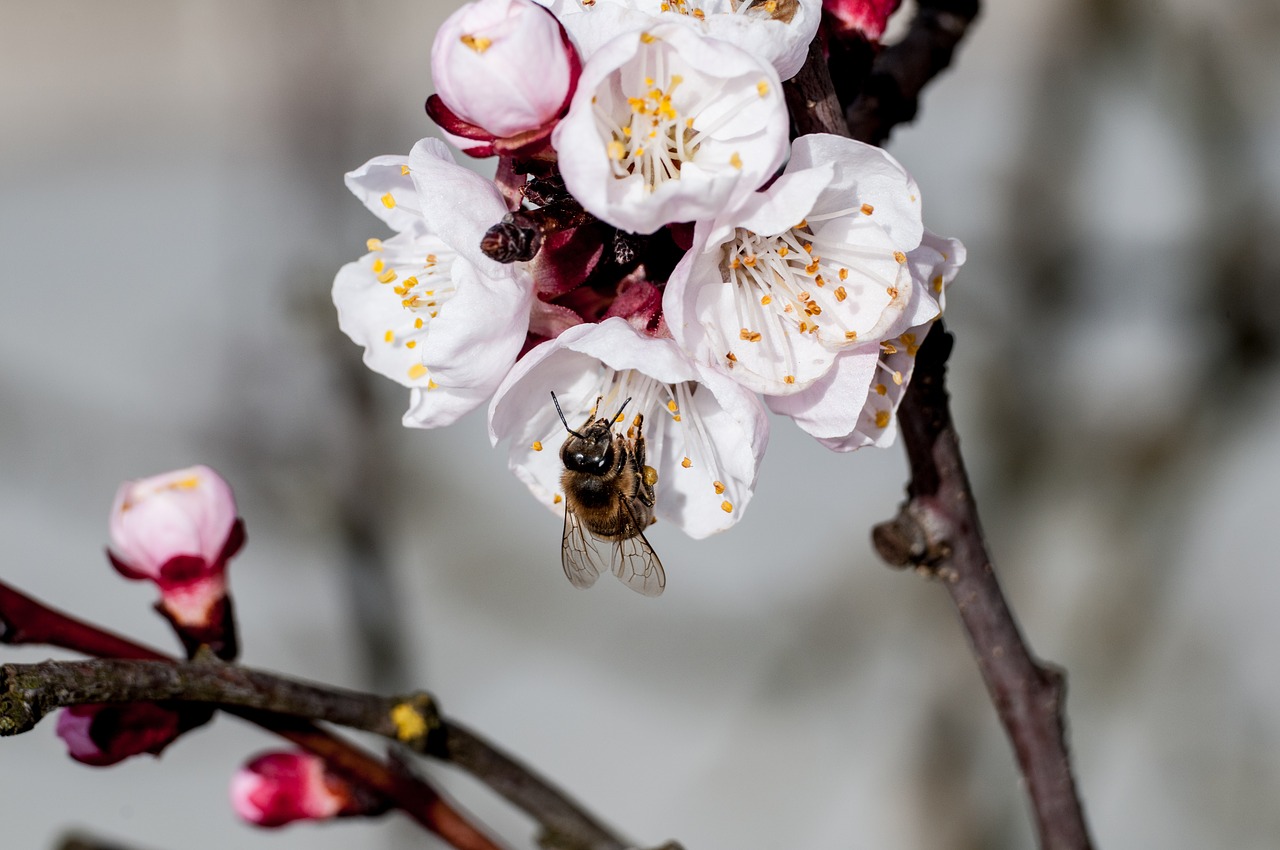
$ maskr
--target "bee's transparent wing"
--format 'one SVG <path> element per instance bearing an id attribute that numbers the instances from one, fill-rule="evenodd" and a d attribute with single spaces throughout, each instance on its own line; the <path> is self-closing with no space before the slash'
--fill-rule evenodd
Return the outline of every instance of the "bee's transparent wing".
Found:
<path id="1" fill-rule="evenodd" d="M 584 589 L 591 587 L 599 577 L 604 561 L 598 548 L 596 539 L 586 530 L 577 514 L 566 504 L 565 517 L 562 540 L 562 566 L 566 576 L 574 587 Z"/>
<path id="2" fill-rule="evenodd" d="M 655 597 L 663 593 L 666 581 L 665 572 L 657 555 L 642 533 L 639 531 L 629 507 L 623 502 L 623 508 L 632 519 L 632 528 L 637 530 L 633 536 L 616 542 L 611 553 L 611 570 L 615 576 L 633 590 L 646 596 Z"/>

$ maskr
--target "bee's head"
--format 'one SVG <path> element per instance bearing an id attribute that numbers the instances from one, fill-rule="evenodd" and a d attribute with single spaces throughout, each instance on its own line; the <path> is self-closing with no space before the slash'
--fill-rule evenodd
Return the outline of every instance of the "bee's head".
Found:
<path id="1" fill-rule="evenodd" d="M 616 458 L 612 425 L 621 414 L 622 408 L 613 417 L 592 419 L 582 431 L 576 431 L 569 427 L 553 393 L 551 393 L 561 419 L 570 435 L 562 446 L 560 454 L 565 466 L 568 470 L 596 475 L 605 475 L 614 465 Z M 630 399 L 623 403 L 624 409 Z"/>

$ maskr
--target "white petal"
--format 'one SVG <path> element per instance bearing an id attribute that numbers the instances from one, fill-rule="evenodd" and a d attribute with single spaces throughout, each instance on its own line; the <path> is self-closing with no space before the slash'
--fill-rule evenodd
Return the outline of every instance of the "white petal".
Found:
<path id="1" fill-rule="evenodd" d="M 525 340 L 529 319 L 533 284 L 523 275 L 494 280 L 481 274 L 465 259 L 460 257 L 454 264 L 452 276 L 457 290 L 456 296 L 441 306 L 439 316 L 431 323 L 422 356 L 422 361 L 442 386 L 486 389 L 486 394 L 495 389 L 515 360 Z"/>
<path id="2" fill-rule="evenodd" d="M 508 210 L 500 192 L 493 182 L 456 163 L 448 147 L 438 139 L 426 138 L 415 144 L 408 161 L 412 181 L 420 198 L 421 216 L 428 229 L 468 260 L 483 273 L 491 277 L 508 278 L 512 276 L 511 266 L 498 263 L 485 256 L 480 249 L 480 242 L 486 231 L 501 220 Z"/>
<path id="3" fill-rule="evenodd" d="M 408 157 L 392 155 L 386 155 L 373 158 L 357 169 L 345 175 L 345 184 L 364 204 L 372 212 L 396 231 L 407 230 L 420 221 L 421 216 L 417 192 L 406 170 L 409 166 Z"/>
<path id="4" fill-rule="evenodd" d="M 415 388 L 411 391 L 409 408 L 403 416 L 402 423 L 405 427 L 422 428 L 432 428 L 450 425 L 466 414 L 480 406 L 490 397 L 492 391 L 485 389 L 458 389 L 442 386 L 431 388 Z"/>

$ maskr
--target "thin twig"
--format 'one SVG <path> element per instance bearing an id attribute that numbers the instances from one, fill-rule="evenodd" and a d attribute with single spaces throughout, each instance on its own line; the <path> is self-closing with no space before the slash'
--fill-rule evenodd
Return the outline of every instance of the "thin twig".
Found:
<path id="1" fill-rule="evenodd" d="M 459 850 L 501 850 L 500 846 L 459 812 L 428 783 L 402 769 L 393 769 L 376 757 L 306 721 L 258 713 L 245 709 L 229 709 L 228 712 L 248 720 L 323 758 L 336 770 L 356 782 L 381 793 L 409 817 Z M 52 608 L 0 582 L 0 642 L 12 644 L 47 644 L 86 654 L 149 660 L 173 660 L 161 652 L 112 633 Z"/>
<path id="2" fill-rule="evenodd" d="M 957 609 L 992 700 L 1013 747 L 1029 794 L 1042 850 L 1087 850 L 1092 846 L 1073 775 L 1065 730 L 1065 674 L 1058 668 L 1038 661 L 1029 649 L 1000 588 L 981 532 L 974 498 L 960 452 L 958 436 L 951 419 L 944 375 L 953 340 L 940 322 L 928 333 L 917 355 L 915 373 L 898 412 L 912 474 L 907 498 L 895 519 L 877 526 L 872 536 L 878 551 L 889 563 L 900 567 L 912 565 L 941 580 Z"/>
<path id="3" fill-rule="evenodd" d="M 979 0 L 919 0 L 917 11 L 905 36 L 901 41 L 883 50 L 875 59 L 870 76 L 864 83 L 860 94 L 846 111 L 847 126 L 853 138 L 873 144 L 882 144 L 896 125 L 913 119 L 917 113 L 919 95 L 930 81 L 949 65 L 954 51 L 979 11 Z"/>

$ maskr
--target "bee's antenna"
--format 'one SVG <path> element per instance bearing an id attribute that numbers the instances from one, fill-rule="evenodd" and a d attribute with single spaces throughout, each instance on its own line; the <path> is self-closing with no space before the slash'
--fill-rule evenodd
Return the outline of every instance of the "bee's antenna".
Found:
<path id="1" fill-rule="evenodd" d="M 585 440 L 586 438 L 581 434 L 571 428 L 568 424 L 559 404 L 554 391 L 551 391 L 551 396 L 558 414 L 567 431 L 572 435 Z"/>
<path id="2" fill-rule="evenodd" d="M 622 404 L 617 413 L 610 422 L 611 424 L 615 423 L 622 414 L 623 411 L 632 399 L 632 397 L 628 397 Z"/>

